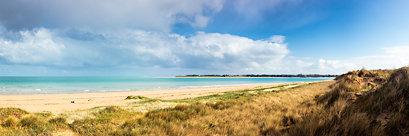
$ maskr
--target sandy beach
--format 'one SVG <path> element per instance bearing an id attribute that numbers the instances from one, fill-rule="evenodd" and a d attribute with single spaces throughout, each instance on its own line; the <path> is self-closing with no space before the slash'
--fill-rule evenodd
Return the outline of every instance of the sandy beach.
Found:
<path id="1" fill-rule="evenodd" d="M 54 114 L 58 114 L 70 111 L 93 108 L 99 106 L 122 106 L 126 105 L 134 100 L 125 100 L 126 96 L 135 95 L 144 96 L 149 98 L 168 99 L 178 99 L 189 98 L 208 95 L 229 91 L 243 90 L 248 89 L 264 88 L 288 84 L 293 84 L 291 83 L 274 83 L 272 84 L 244 85 L 240 86 L 213 87 L 207 88 L 197 88 L 181 89 L 167 90 L 145 91 L 121 92 L 95 93 L 67 94 L 56 94 L 34 95 L 0 95 L 0 107 L 14 107 L 23 109 L 30 112 L 36 112 L 49 111 Z M 75 103 L 71 103 L 72 100 Z"/>

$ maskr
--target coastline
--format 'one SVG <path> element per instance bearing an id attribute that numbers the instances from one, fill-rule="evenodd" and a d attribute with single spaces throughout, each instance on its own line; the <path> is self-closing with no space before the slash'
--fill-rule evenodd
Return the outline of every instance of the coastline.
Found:
<path id="1" fill-rule="evenodd" d="M 210 77 L 202 76 L 204 77 L 197 76 L 199 77 L 187 76 L 177 76 L 172 78 L 334 78 L 336 77 L 211 77 L 209 76 Z M 169 77 L 171 78 L 173 77 Z"/>
<path id="2" fill-rule="evenodd" d="M 235 91 L 249 89 L 265 88 L 283 85 L 298 83 L 325 82 L 325 81 L 310 81 L 308 82 L 277 83 L 263 84 L 247 85 L 231 86 L 217 87 L 195 88 L 178 89 L 160 90 L 142 91 L 120 92 L 89 93 L 67 94 L 45 94 L 23 95 L 0 95 L 0 107 L 11 107 L 20 108 L 30 112 L 36 112 L 49 111 L 54 114 L 58 114 L 70 111 L 88 109 L 99 106 L 119 106 L 128 105 L 129 102 L 133 102 L 138 100 L 125 100 L 126 97 L 132 95 L 137 95 L 146 97 L 150 98 L 165 99 L 163 100 L 177 99 L 190 98 L 215 94 L 230 91 Z M 71 103 L 72 100 L 76 103 Z M 332 80 L 325 80 L 330 81 Z"/>
<path id="3" fill-rule="evenodd" d="M 57 94 L 86 93 L 95 93 L 118 92 L 141 91 L 166 90 L 176 89 L 195 88 L 220 87 L 229 86 L 237 86 L 244 85 L 276 83 L 299 82 L 325 80 L 330 80 L 334 78 L 305 78 L 265 77 L 170 77 L 133 77 L 128 79 L 127 77 L 18 77 L 10 79 L 9 78 L 0 76 L 0 80 L 5 82 L 0 82 L 0 95 L 28 95 Z"/>

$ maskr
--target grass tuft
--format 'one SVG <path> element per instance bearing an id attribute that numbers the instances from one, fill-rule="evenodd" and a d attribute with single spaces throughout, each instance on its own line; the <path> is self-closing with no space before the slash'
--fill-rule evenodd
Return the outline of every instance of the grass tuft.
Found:
<path id="1" fill-rule="evenodd" d="M 124 99 L 126 100 L 131 99 L 149 99 L 149 98 L 142 96 L 134 96 L 130 95 L 132 96 L 128 96 Z"/>
<path id="2" fill-rule="evenodd" d="M 28 112 L 19 108 L 14 108 L 8 107 L 10 108 L 0 108 L 0 120 L 2 120 L 10 116 L 13 116 L 19 118 L 27 114 L 28 114 Z"/>
<path id="3" fill-rule="evenodd" d="M 67 120 L 65 117 L 55 117 L 57 118 L 53 118 L 48 121 L 49 123 L 58 124 L 65 124 Z"/>
<path id="4" fill-rule="evenodd" d="M 20 119 L 19 125 L 23 127 L 33 127 L 37 125 L 38 121 L 39 121 L 37 116 L 35 116 L 29 115 L 31 116 L 24 117 Z"/>
<path id="5" fill-rule="evenodd" d="M 103 114 L 114 113 L 120 113 L 127 112 L 121 108 L 117 106 L 109 106 L 104 109 L 100 111 L 99 110 L 99 114 Z"/>
<path id="6" fill-rule="evenodd" d="M 3 127 L 9 127 L 13 128 L 17 126 L 18 122 L 18 119 L 17 118 L 13 116 L 9 116 L 2 124 Z"/>
<path id="7" fill-rule="evenodd" d="M 46 111 L 42 112 L 34 113 L 35 115 L 43 117 L 51 117 L 53 114 L 49 111 Z"/>

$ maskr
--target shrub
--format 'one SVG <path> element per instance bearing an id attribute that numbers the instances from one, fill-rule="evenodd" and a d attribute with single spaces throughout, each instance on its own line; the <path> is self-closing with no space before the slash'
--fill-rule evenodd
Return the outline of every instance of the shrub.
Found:
<path id="1" fill-rule="evenodd" d="M 16 127 L 18 123 L 18 122 L 17 118 L 13 116 L 9 116 L 2 124 L 2 126 L 7 127 Z"/>
<path id="2" fill-rule="evenodd" d="M 57 118 L 53 118 L 48 121 L 50 123 L 56 124 L 60 123 L 64 123 L 62 124 L 66 123 L 66 118 L 64 117 L 55 117 Z"/>
<path id="3" fill-rule="evenodd" d="M 23 116 L 24 115 L 28 114 L 28 112 L 19 108 L 12 108 L 8 107 L 10 108 L 0 108 L 0 120 L 4 120 L 2 119 L 6 118 L 10 116 L 13 116 L 19 118 Z"/>
<path id="4" fill-rule="evenodd" d="M 48 117 L 52 116 L 52 113 L 49 111 L 44 111 L 46 112 L 42 112 L 34 113 L 35 115 L 43 117 Z"/>
<path id="5" fill-rule="evenodd" d="M 107 135 L 113 131 L 115 127 L 112 123 L 111 125 L 110 119 L 104 118 L 100 118 L 96 119 L 88 119 L 78 120 L 74 121 L 71 125 L 71 127 L 73 131 L 83 135 L 96 135 L 94 136 L 101 135 Z"/>
<path id="6" fill-rule="evenodd" d="M 20 126 L 24 129 L 27 130 L 30 135 L 50 135 L 52 130 L 55 130 L 46 122 L 45 122 L 38 117 L 34 115 L 28 115 L 30 116 L 23 117 L 21 118 L 19 123 L 17 124 Z"/>
<path id="7" fill-rule="evenodd" d="M 20 119 L 20 123 L 19 121 L 20 126 L 25 127 L 31 127 L 35 126 L 38 120 L 38 117 L 34 116 L 31 115 L 31 116 L 24 117 Z"/>
<path id="8" fill-rule="evenodd" d="M 234 101 L 230 101 L 226 102 L 222 101 L 219 101 L 214 104 L 207 104 L 209 105 L 213 108 L 219 110 L 221 110 L 229 108 L 237 103 Z"/>
<path id="9" fill-rule="evenodd" d="M 178 111 L 184 111 L 188 109 L 188 106 L 179 104 L 177 105 L 176 105 L 174 109 Z"/>
<path id="10" fill-rule="evenodd" d="M 99 111 L 99 114 L 114 113 L 122 113 L 126 112 L 126 111 L 117 106 L 109 106 L 107 107 L 103 110 Z"/>
<path id="11" fill-rule="evenodd" d="M 132 96 L 127 96 L 125 100 L 130 99 L 149 99 L 149 98 L 142 96 L 134 96 L 130 95 Z"/>

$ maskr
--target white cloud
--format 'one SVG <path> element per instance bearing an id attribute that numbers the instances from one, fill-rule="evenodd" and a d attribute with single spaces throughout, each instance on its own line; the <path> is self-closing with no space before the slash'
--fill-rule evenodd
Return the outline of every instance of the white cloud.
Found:
<path id="1" fill-rule="evenodd" d="M 37 28 L 30 31 L 21 31 L 20 33 L 23 40 L 12 41 L 0 37 L 0 56 L 9 63 L 14 64 L 48 65 L 76 67 L 97 66 L 122 66 L 155 67 L 168 68 L 170 67 L 204 69 L 261 69 L 268 68 L 279 63 L 289 52 L 285 43 L 275 43 L 268 40 L 254 40 L 244 37 L 227 34 L 198 32 L 196 35 L 188 38 L 184 36 L 176 34 L 169 34 L 161 32 L 128 29 L 115 31 L 94 31 L 83 29 L 82 30 Z"/>
<path id="2" fill-rule="evenodd" d="M 272 36 L 268 39 L 272 42 L 279 43 L 283 43 L 284 39 L 285 41 L 285 36 L 278 35 L 274 35 Z"/>
<path id="3" fill-rule="evenodd" d="M 306 62 L 301 60 L 291 61 L 287 61 L 286 66 L 288 67 L 287 71 L 290 73 L 295 74 L 299 73 L 308 74 L 339 74 L 344 73 L 348 71 L 356 69 L 358 67 L 354 64 L 337 60 L 329 60 L 319 59 L 318 61 L 314 62 Z"/>
<path id="4" fill-rule="evenodd" d="M 62 50 L 66 47 L 62 44 L 56 43 L 52 40 L 52 36 L 49 30 L 42 28 L 38 28 L 40 29 L 35 29 L 31 31 L 20 31 L 21 37 L 22 37 L 21 41 L 16 42 L 10 41 L 4 39 L 0 39 L 0 56 L 7 60 L 7 61 L 12 63 L 29 64 L 42 64 L 46 65 L 53 64 L 60 64 Z"/>
<path id="5" fill-rule="evenodd" d="M 328 60 L 320 59 L 316 62 L 305 62 L 300 60 L 296 60 L 293 64 L 290 62 L 286 65 L 295 65 L 290 69 L 293 71 L 299 71 L 303 73 L 315 73 L 324 74 L 328 73 L 335 74 L 340 74 L 345 73 L 348 71 L 357 70 L 362 68 L 371 69 L 388 69 L 399 68 L 405 66 L 409 66 L 409 54 L 406 52 L 409 51 L 409 46 L 393 46 L 395 47 L 382 48 L 383 52 L 377 55 L 369 56 L 363 56 L 349 59 L 341 60 Z"/>
<path id="6" fill-rule="evenodd" d="M 196 59 L 208 59 L 212 61 L 210 65 L 215 68 L 217 67 L 232 68 L 243 68 L 241 69 L 256 67 L 260 67 L 265 68 L 265 65 L 270 65 L 279 62 L 283 57 L 289 53 L 289 50 L 286 49 L 286 44 L 279 43 L 275 43 L 268 41 L 258 40 L 254 41 L 254 40 L 243 37 L 236 36 L 227 34 L 211 33 L 207 34 L 200 31 L 196 36 L 191 37 L 187 39 L 184 44 L 189 43 L 186 47 L 189 47 L 185 50 L 192 57 L 199 57 Z"/>
<path id="7" fill-rule="evenodd" d="M 317 66 L 318 66 L 318 69 L 325 71 L 331 71 L 331 69 L 351 69 L 356 68 L 356 65 L 351 63 L 342 62 L 342 63 L 338 60 L 327 60 L 319 59 Z"/>
<path id="8" fill-rule="evenodd" d="M 395 47 L 382 48 L 382 49 L 384 53 L 380 53 L 377 55 L 369 56 L 365 56 L 354 58 L 350 61 L 356 63 L 358 66 L 367 68 L 368 69 L 387 69 L 398 68 L 409 65 L 409 54 L 407 53 L 409 50 L 409 46 L 393 46 Z"/>
<path id="9" fill-rule="evenodd" d="M 406 59 L 409 58 L 409 52 L 408 54 L 409 48 L 409 46 L 393 46 L 395 47 L 383 48 L 382 48 L 386 54 L 391 55 L 402 57 Z"/>
<path id="10" fill-rule="evenodd" d="M 310 66 L 314 64 L 315 63 L 309 62 L 305 62 L 301 60 L 297 60 L 295 61 L 296 67 L 301 68 L 309 67 Z"/>

